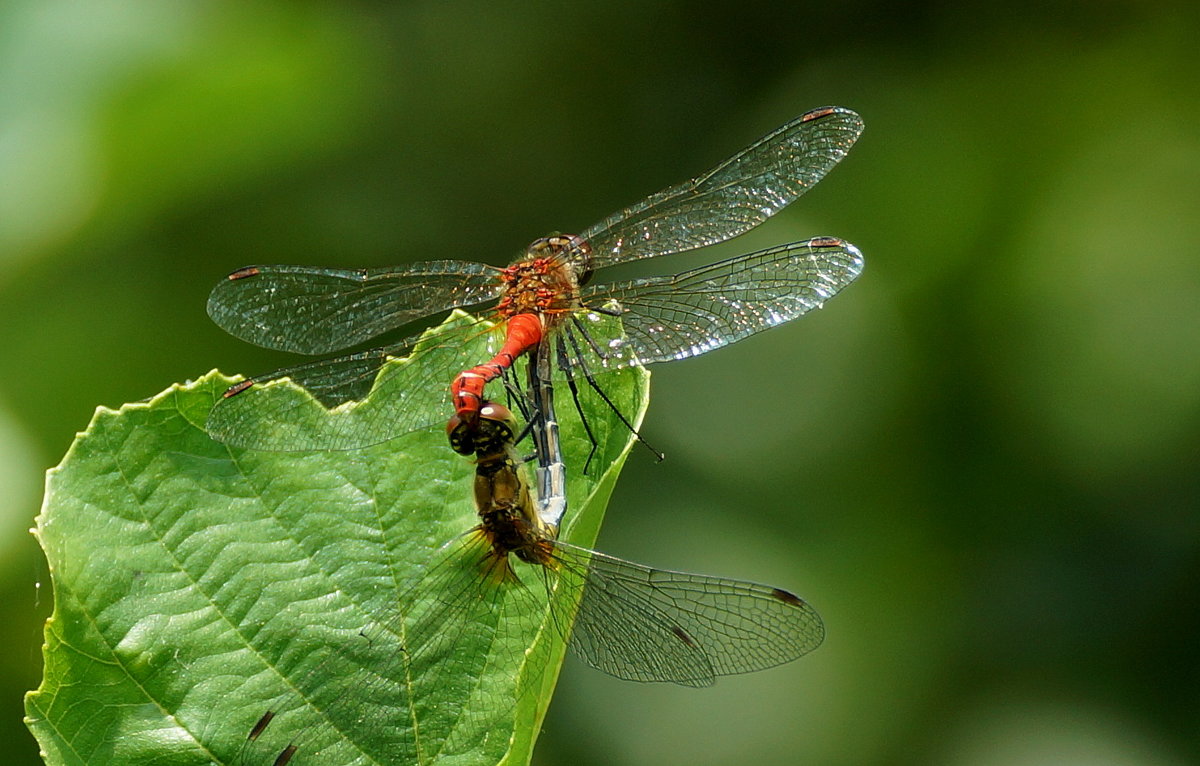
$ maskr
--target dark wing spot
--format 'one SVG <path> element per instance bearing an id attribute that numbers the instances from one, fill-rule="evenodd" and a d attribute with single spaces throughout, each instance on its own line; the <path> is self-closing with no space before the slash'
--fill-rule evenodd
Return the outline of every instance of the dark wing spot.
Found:
<path id="1" fill-rule="evenodd" d="M 268 711 L 258 720 L 247 737 L 248 741 L 257 739 L 271 722 L 276 714 L 272 711 Z"/>
<path id="2" fill-rule="evenodd" d="M 835 109 L 827 107 L 810 111 L 801 117 L 801 122 L 806 122 L 822 118 L 834 113 Z"/>
<path id="3" fill-rule="evenodd" d="M 697 646 L 695 642 L 687 632 L 682 628 L 678 626 L 671 626 L 672 633 L 682 642 L 689 647 L 694 648 Z"/>
<path id="4" fill-rule="evenodd" d="M 286 766 L 291 760 L 297 751 L 297 745 L 291 744 L 285 748 L 273 762 L 273 766 Z"/>
<path id="5" fill-rule="evenodd" d="M 250 277 L 258 275 L 261 271 L 256 267 L 247 267 L 237 270 L 228 275 L 227 279 L 231 281 Z"/>
<path id="6" fill-rule="evenodd" d="M 254 380 L 248 379 L 229 387 L 222 395 L 222 398 L 229 398 L 242 392 L 254 384 Z"/>
<path id="7" fill-rule="evenodd" d="M 787 591 L 776 588 L 772 590 L 771 595 L 778 600 L 793 606 L 804 606 L 805 602 L 795 595 Z"/>
<path id="8" fill-rule="evenodd" d="M 844 245 L 844 241 L 838 238 L 832 237 L 820 237 L 810 240 L 810 245 L 817 248 L 826 247 L 840 247 Z"/>

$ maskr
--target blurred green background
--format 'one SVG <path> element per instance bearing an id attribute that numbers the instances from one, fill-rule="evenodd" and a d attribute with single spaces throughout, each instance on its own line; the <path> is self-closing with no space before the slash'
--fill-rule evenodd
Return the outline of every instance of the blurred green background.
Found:
<path id="1" fill-rule="evenodd" d="M 885 3 L 656 2 L 498 3 L 86 2 L 8 0 L 0 8 L 0 498 L 3 600 L 0 734 L 6 763 L 36 763 L 36 747 L 21 723 L 20 693 L 37 685 L 48 573 L 28 530 L 39 504 L 42 470 L 57 463 L 96 405 L 119 406 L 211 369 L 256 373 L 293 361 L 225 337 L 203 313 L 207 290 L 231 269 L 254 262 L 370 266 L 448 257 L 505 264 L 533 237 L 579 230 L 625 204 L 693 175 L 806 109 L 834 103 L 860 111 L 868 129 L 846 161 L 799 203 L 732 245 L 644 265 L 660 274 L 766 245 L 829 233 L 855 242 L 868 258 L 864 277 L 815 316 L 702 358 L 656 368 L 645 434 L 669 459 L 635 451 L 613 501 L 601 548 L 636 560 L 780 584 L 814 602 L 828 625 L 827 644 L 801 662 L 699 691 L 626 684 L 569 664 L 540 744 L 539 764 L 1179 764 L 1200 762 L 1200 106 L 1200 16 L 1191 2 Z"/>

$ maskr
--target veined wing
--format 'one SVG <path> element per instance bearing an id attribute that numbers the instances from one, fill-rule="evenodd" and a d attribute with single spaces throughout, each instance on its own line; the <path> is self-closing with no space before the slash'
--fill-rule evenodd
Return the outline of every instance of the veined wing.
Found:
<path id="1" fill-rule="evenodd" d="M 847 153 L 863 130 L 862 119 L 853 111 L 840 107 L 823 107 L 796 118 L 700 176 L 664 190 L 614 214 L 580 234 L 591 251 L 575 255 L 587 271 L 621 262 L 676 253 L 728 240 L 760 224 L 819 182 Z"/>
<path id="2" fill-rule="evenodd" d="M 853 281 L 863 270 L 863 257 L 855 246 L 834 237 L 821 237 L 751 253 L 673 275 L 599 285 L 582 292 L 583 305 L 601 310 L 607 304 L 619 313 L 626 337 L 614 339 L 598 350 L 606 367 L 616 367 L 681 359 L 710 351 L 800 316 L 821 305 Z"/>
<path id="3" fill-rule="evenodd" d="M 688 686 L 708 686 L 719 676 L 752 672 L 789 662 L 817 648 L 824 639 L 824 627 L 816 610 L 788 591 L 753 583 L 695 574 L 656 569 L 564 543 L 555 544 L 565 579 L 581 582 L 583 591 L 572 629 L 570 646 L 585 663 L 616 677 L 633 681 L 670 682 Z"/>
<path id="4" fill-rule="evenodd" d="M 450 763 L 497 763 L 506 755 L 512 735 L 521 678 L 527 673 L 540 677 L 539 655 L 526 652 L 547 615 L 547 593 L 535 583 L 523 584 L 508 574 L 506 558 L 492 555 L 488 542 L 473 530 L 435 553 L 431 568 L 398 598 L 397 611 L 365 627 L 361 633 L 320 652 L 314 669 L 289 680 L 290 690 L 270 705 L 270 713 L 261 717 L 237 762 L 243 766 L 401 763 L 416 766 Z"/>
<path id="5" fill-rule="evenodd" d="M 491 323 L 459 315 L 449 322 L 396 344 L 346 356 L 291 367 L 249 379 L 230 388 L 211 412 L 205 427 L 213 438 L 231 446 L 268 451 L 346 450 L 367 447 L 444 421 L 451 408 L 448 383 L 455 373 L 478 363 L 479 358 L 489 358 L 498 344 Z"/>
<path id="6" fill-rule="evenodd" d="M 254 266 L 236 270 L 214 288 L 208 300 L 208 313 L 216 324 L 236 337 L 263 347 L 305 354 L 321 354 L 347 348 L 422 317 L 448 309 L 469 306 L 498 296 L 502 289 L 496 277 L 497 270 L 478 262 L 443 260 L 377 269 L 344 270 L 297 266 Z"/>

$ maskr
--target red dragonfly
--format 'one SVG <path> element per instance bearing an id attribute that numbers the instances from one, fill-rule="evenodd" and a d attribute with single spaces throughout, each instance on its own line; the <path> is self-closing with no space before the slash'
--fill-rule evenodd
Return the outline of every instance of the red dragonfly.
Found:
<path id="1" fill-rule="evenodd" d="M 323 354 L 345 349 L 440 311 L 489 303 L 496 333 L 504 332 L 503 344 L 488 363 L 464 356 L 465 339 L 494 325 L 460 322 L 372 350 L 287 368 L 231 386 L 211 414 L 206 427 L 214 438 L 234 446 L 276 451 L 354 449 L 376 444 L 444 420 L 448 402 L 466 423 L 475 422 L 486 384 L 503 374 L 521 355 L 540 345 L 572 384 L 580 373 L 595 387 L 592 373 L 695 356 L 798 317 L 821 304 L 858 277 L 864 263 L 856 247 L 835 237 L 820 237 L 758 251 L 670 276 L 586 286 L 595 271 L 611 265 L 686 251 L 728 240 L 760 224 L 808 190 L 844 157 L 864 127 L 857 113 L 841 107 L 823 107 L 796 118 L 696 178 L 661 191 L 575 235 L 557 235 L 536 240 L 521 257 L 505 269 L 469 261 L 433 261 L 380 269 L 342 270 L 297 266 L 253 266 L 237 270 L 212 290 L 207 309 L 215 322 L 233 335 L 261 346 L 304 354 Z M 301 420 L 297 412 L 312 403 L 280 383 L 286 377 L 330 410 L 327 417 Z M 620 317 L 620 324 L 593 321 L 606 316 Z"/>

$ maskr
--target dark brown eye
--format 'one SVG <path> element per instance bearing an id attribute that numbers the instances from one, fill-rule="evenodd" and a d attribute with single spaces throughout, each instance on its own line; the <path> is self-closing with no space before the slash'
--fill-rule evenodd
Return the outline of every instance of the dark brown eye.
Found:
<path id="1" fill-rule="evenodd" d="M 511 430 L 515 430 L 515 417 L 507 407 L 499 403 L 487 401 L 481 406 L 479 414 L 482 421 L 484 419 L 507 425 Z"/>
<path id="2" fill-rule="evenodd" d="M 447 435 L 451 448 L 460 455 L 472 455 L 476 450 L 474 429 L 470 428 L 456 415 L 449 419 L 446 428 Z"/>

